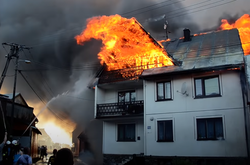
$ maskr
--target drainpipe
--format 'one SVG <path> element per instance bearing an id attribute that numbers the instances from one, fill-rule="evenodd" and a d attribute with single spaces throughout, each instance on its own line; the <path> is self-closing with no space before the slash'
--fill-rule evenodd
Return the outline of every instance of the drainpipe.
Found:
<path id="1" fill-rule="evenodd" d="M 248 136 L 247 121 L 247 112 L 246 114 L 247 108 L 245 98 L 244 96 L 246 95 L 244 94 L 245 92 L 246 87 L 245 74 L 243 70 L 243 68 L 241 68 L 240 71 L 240 78 L 242 93 L 243 103 L 244 111 L 244 115 L 245 131 L 246 144 L 247 148 L 247 156 L 249 159 L 249 145 Z"/>

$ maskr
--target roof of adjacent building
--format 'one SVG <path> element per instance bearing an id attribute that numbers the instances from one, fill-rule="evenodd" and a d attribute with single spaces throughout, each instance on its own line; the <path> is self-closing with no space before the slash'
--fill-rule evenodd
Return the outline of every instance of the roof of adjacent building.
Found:
<path id="1" fill-rule="evenodd" d="M 242 48 L 241 43 L 240 37 L 237 29 L 227 30 L 215 31 L 200 35 L 191 35 L 191 41 L 185 41 L 184 38 L 161 43 L 168 53 L 170 57 L 179 62 L 180 65 L 167 66 L 158 68 L 147 69 L 140 72 L 139 77 L 146 78 L 163 74 L 174 74 L 182 72 L 187 72 L 208 70 L 212 70 L 217 68 L 220 69 L 233 68 L 241 66 L 244 62 L 244 53 Z M 131 79 L 134 80 L 134 79 L 130 77 L 124 78 L 119 74 L 119 71 L 103 71 L 99 78 L 98 84 L 104 83 L 108 83 L 122 81 Z M 128 72 L 134 72 L 133 68 L 127 68 Z"/>
<path id="2" fill-rule="evenodd" d="M 144 70 L 141 76 L 143 77 L 148 76 L 163 74 L 173 73 L 178 72 L 184 72 L 198 70 L 205 70 L 209 69 L 210 70 L 216 68 L 233 68 L 236 66 L 241 66 L 244 62 L 244 55 L 238 31 L 236 28 L 231 30 L 226 30 L 220 31 L 210 32 L 206 34 L 195 36 L 191 36 L 191 41 L 184 41 L 184 39 L 179 39 L 163 43 L 164 46 L 168 53 L 175 59 L 183 63 L 179 66 L 167 66 L 159 68 L 155 68 Z"/>
<path id="3" fill-rule="evenodd" d="M 22 93 L 15 93 L 15 103 L 17 103 L 21 104 L 25 106 L 28 106 L 27 102 L 25 100 L 21 94 Z M 13 99 L 13 94 L 3 94 L 5 95 L 1 95 L 4 96 L 5 98 L 9 98 L 7 99 L 11 100 Z"/>

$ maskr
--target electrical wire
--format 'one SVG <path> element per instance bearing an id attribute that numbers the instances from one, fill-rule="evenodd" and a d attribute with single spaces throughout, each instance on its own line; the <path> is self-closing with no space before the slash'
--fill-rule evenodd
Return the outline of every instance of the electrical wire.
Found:
<path id="1" fill-rule="evenodd" d="M 179 14 L 177 13 L 174 15 L 170 17 L 167 17 L 168 20 L 177 17 L 192 13 L 194 13 L 205 10 L 213 8 L 227 4 L 231 3 L 235 1 L 238 1 L 236 0 L 232 0 L 228 2 L 227 2 L 217 5 L 199 10 L 187 13 L 180 12 L 180 13 L 184 13 L 182 14 L 177 15 Z M 63 32 L 52 34 L 45 36 L 42 37 L 51 38 L 49 37 L 54 38 L 56 34 L 57 35 L 63 34 L 69 31 L 68 29 L 68 31 L 64 30 Z M 34 45 L 30 44 L 33 47 L 41 46 L 46 45 L 51 45 L 51 43 L 50 42 L 54 42 L 53 43 L 55 42 L 53 41 L 48 42 L 44 42 L 39 44 Z M 60 42 L 64 42 L 66 41 L 68 42 L 72 40 L 73 41 L 75 41 L 74 38 L 68 38 L 64 39 L 60 39 Z M 196 6 L 202 3 L 205 3 L 211 0 L 206 0 L 208 1 L 201 2 L 188 6 L 189 7 Z M 80 30 L 82 28 L 77 27 L 75 28 L 71 28 L 70 31 Z M 206 5 L 210 5 L 221 2 L 222 1 L 215 1 L 217 2 L 213 2 Z M 141 19 L 137 19 L 140 23 L 140 20 L 143 22 L 145 19 L 142 20 Z M 182 9 L 186 9 L 188 7 L 182 7 L 184 8 L 180 8 Z M 201 6 L 194 9 L 200 8 L 203 7 Z M 157 14 L 159 15 L 155 15 L 158 16 L 163 14 Z M 156 9 L 151 9 L 153 10 L 148 10 L 151 11 Z M 179 12 L 180 11 L 178 10 L 174 10 L 177 11 Z M 141 9 L 137 9 L 138 11 Z M 134 12 L 137 10 L 132 11 Z M 158 4 L 160 4 L 159 2 Z M 156 3 L 155 5 L 157 5 Z M 145 6 L 144 8 L 146 8 Z M 140 14 L 139 12 L 138 14 Z M 34 43 L 33 41 L 32 43 Z M 164 13 L 165 15 L 165 12 Z"/>
<path id="2" fill-rule="evenodd" d="M 22 73 L 23 72 L 19 71 L 20 74 L 23 78 L 34 93 L 39 99 L 42 103 L 44 103 L 45 106 L 46 104 L 43 100 L 34 89 L 30 84 Z M 56 117 L 62 121 L 67 124 L 71 124 L 66 122 L 59 116 L 47 105 L 47 109 L 51 111 L 49 112 L 52 112 Z"/>

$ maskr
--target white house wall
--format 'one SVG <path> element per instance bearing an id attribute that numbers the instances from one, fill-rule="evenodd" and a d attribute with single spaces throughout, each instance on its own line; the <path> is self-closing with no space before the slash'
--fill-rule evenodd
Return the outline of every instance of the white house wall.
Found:
<path id="1" fill-rule="evenodd" d="M 103 154 L 130 154 L 128 155 L 135 154 L 139 154 L 144 152 L 144 147 L 143 149 L 144 141 L 144 133 L 143 129 L 144 129 L 143 123 L 143 119 L 126 121 L 120 120 L 121 121 L 104 122 L 103 125 Z M 122 124 L 127 123 L 135 123 L 136 125 L 136 141 L 134 142 L 117 142 L 117 124 Z M 140 140 L 137 139 L 138 135 L 140 138 Z"/>
<path id="2" fill-rule="evenodd" d="M 177 77 L 171 78 L 172 84 L 173 100 L 169 101 L 156 101 L 156 82 L 152 81 L 145 81 L 144 87 L 145 93 L 144 107 L 145 119 L 145 155 L 170 156 L 219 156 L 226 157 L 228 156 L 243 157 L 247 156 L 247 151 L 246 147 L 243 105 L 240 80 L 238 72 L 232 71 L 225 73 L 220 73 L 220 85 L 222 97 L 205 98 L 199 99 L 194 99 L 194 77 Z M 204 117 L 222 117 L 223 120 L 224 140 L 208 141 L 196 141 L 196 118 L 202 118 Z M 157 121 L 162 119 L 172 119 L 173 121 L 174 142 L 157 142 Z M 180 94 L 183 82 L 186 82 L 187 95 L 181 93 Z"/>

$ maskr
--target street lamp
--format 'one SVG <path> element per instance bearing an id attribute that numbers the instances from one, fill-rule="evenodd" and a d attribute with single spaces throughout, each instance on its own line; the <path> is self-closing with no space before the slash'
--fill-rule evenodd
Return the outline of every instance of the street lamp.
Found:
<path id="1" fill-rule="evenodd" d="M 28 64 L 31 63 L 29 60 L 19 60 L 19 56 L 16 56 L 15 70 L 14 83 L 13 91 L 12 102 L 11 118 L 11 123 L 10 136 L 12 136 L 13 127 L 14 113 L 15 98 L 16 88 L 17 75 L 18 67 L 19 62 L 24 62 Z"/>

